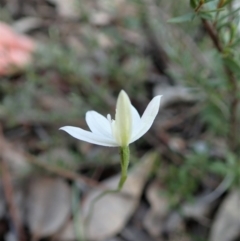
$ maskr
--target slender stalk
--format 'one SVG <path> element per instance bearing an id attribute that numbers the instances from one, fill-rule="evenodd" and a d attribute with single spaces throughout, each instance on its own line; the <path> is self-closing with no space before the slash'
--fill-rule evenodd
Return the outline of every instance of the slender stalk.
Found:
<path id="1" fill-rule="evenodd" d="M 206 2 L 204 0 L 200 0 L 199 4 L 195 9 L 196 14 L 201 8 L 204 4 Z"/>
<path id="2" fill-rule="evenodd" d="M 239 102 L 238 95 L 238 84 L 233 72 L 225 65 L 224 67 L 227 78 L 230 85 L 230 90 L 229 94 L 230 98 L 230 110 L 229 125 L 228 138 L 228 142 L 229 148 L 233 151 L 235 151 L 237 147 L 238 124 L 237 115 L 238 106 Z M 202 20 L 203 25 L 211 39 L 214 45 L 220 54 L 224 52 L 224 50 L 222 46 L 218 35 L 216 30 L 207 20 L 203 19 Z"/>
<path id="3" fill-rule="evenodd" d="M 24 235 L 22 224 L 19 215 L 19 210 L 18 210 L 14 201 L 14 190 L 11 178 L 11 174 L 8 168 L 6 161 L 2 159 L 0 159 L 1 176 L 3 189 L 3 193 L 6 200 L 6 203 L 8 208 L 10 219 L 12 226 L 13 229 L 16 236 L 15 238 L 19 241 L 23 241 L 26 240 L 25 233 Z"/>
<path id="4" fill-rule="evenodd" d="M 122 188 L 127 178 L 127 174 L 129 163 L 130 152 L 129 147 L 123 147 L 120 149 L 121 165 L 121 176 L 118 186 L 118 187 L 119 192 Z"/>
<path id="5" fill-rule="evenodd" d="M 120 151 L 121 165 L 121 176 L 118 185 L 119 186 L 115 189 L 110 189 L 102 192 L 97 196 L 94 198 L 90 205 L 89 211 L 86 217 L 85 221 L 85 225 L 87 225 L 89 223 L 93 213 L 95 205 L 97 201 L 105 196 L 105 195 L 117 193 L 121 191 L 125 182 L 127 178 L 128 166 L 129 166 L 130 152 L 128 145 L 127 147 L 121 147 Z M 127 194 L 126 196 L 128 196 Z"/>

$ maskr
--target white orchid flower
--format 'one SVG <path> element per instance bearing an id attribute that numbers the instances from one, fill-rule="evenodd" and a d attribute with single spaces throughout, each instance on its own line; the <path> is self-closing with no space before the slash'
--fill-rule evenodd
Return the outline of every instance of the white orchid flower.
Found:
<path id="1" fill-rule="evenodd" d="M 107 118 L 100 114 L 95 111 L 88 111 L 86 114 L 86 121 L 91 131 L 87 131 L 77 127 L 67 126 L 60 128 L 60 129 L 65 131 L 72 136 L 80 140 L 99 145 L 113 147 L 127 147 L 127 146 L 141 137 L 149 130 L 152 125 L 154 120 L 158 113 L 160 102 L 161 97 L 160 95 L 153 98 L 150 103 L 149 103 L 141 118 L 137 111 L 132 104 L 126 92 L 122 90 L 118 96 L 116 109 L 115 120 L 111 119 L 111 115 L 108 113 Z"/>
<path id="2" fill-rule="evenodd" d="M 131 101 L 125 91 L 122 90 L 118 96 L 116 109 L 115 120 L 112 119 L 110 114 L 107 115 L 107 118 L 98 113 L 94 111 L 88 111 L 86 114 L 86 121 L 91 131 L 87 131 L 80 128 L 70 126 L 66 126 L 61 128 L 60 129 L 65 131 L 72 136 L 78 139 L 94 144 L 105 146 L 115 147 L 120 146 L 121 166 L 121 175 L 117 191 L 121 190 L 127 178 L 127 173 L 129 162 L 130 157 L 129 144 L 135 141 L 145 134 L 151 127 L 159 109 L 161 96 L 154 97 L 148 105 L 141 118 L 135 107 L 131 105 Z"/>

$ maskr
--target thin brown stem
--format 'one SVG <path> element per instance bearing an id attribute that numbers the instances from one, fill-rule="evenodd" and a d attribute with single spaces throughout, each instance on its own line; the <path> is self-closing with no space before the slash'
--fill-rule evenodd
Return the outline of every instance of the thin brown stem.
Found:
<path id="1" fill-rule="evenodd" d="M 222 47 L 217 33 L 215 29 L 206 19 L 202 19 L 202 22 L 204 27 L 211 39 L 213 43 L 217 50 L 221 53 L 223 52 L 223 48 Z"/>
<path id="2" fill-rule="evenodd" d="M 14 195 L 14 190 L 13 186 L 10 172 L 7 163 L 6 164 L 5 160 L 1 159 L 1 169 L 3 189 L 4 196 L 6 201 L 7 207 L 9 211 L 9 216 L 11 221 L 16 235 L 16 239 L 20 241 L 22 241 L 26 240 L 23 230 L 23 229 L 19 215 L 19 210 L 18 210 L 14 201 L 15 200 Z"/>
<path id="3" fill-rule="evenodd" d="M 73 172 L 69 170 L 64 169 L 57 166 L 50 165 L 42 162 L 33 156 L 29 154 L 25 153 L 26 160 L 30 163 L 39 167 L 51 173 L 53 173 L 62 177 L 70 180 L 77 181 L 84 183 L 89 186 L 94 187 L 101 187 L 101 184 L 98 182 L 92 179 L 82 175 L 78 173 Z M 103 188 L 105 188 L 104 186 Z"/>
<path id="4" fill-rule="evenodd" d="M 237 130 L 238 126 L 237 115 L 237 111 L 239 102 L 238 97 L 238 88 L 237 81 L 235 77 L 233 72 L 225 65 L 224 67 L 227 78 L 230 85 L 230 90 L 229 94 L 230 102 L 230 111 L 229 124 L 228 141 L 229 147 L 233 152 L 236 148 L 237 144 L 237 137 L 238 133 Z M 203 25 L 211 39 L 214 45 L 220 54 L 224 52 L 224 50 L 222 46 L 217 32 L 213 25 L 210 24 L 207 20 L 203 19 L 202 20 Z"/>
<path id="5" fill-rule="evenodd" d="M 50 165 L 46 163 L 40 161 L 34 156 L 28 153 L 18 149 L 6 140 L 2 132 L 1 131 L 1 125 L 0 128 L 0 158 L 4 159 L 8 157 L 8 153 L 12 152 L 13 151 L 22 159 L 33 165 L 37 166 L 49 172 L 73 181 L 77 181 L 86 184 L 87 186 L 100 188 L 105 189 L 106 187 L 98 182 L 92 179 L 78 173 L 74 172 L 70 170 L 67 170 L 57 166 Z"/>
<path id="6" fill-rule="evenodd" d="M 203 6 L 205 2 L 202 0 L 201 0 L 199 4 L 195 9 L 194 11 L 197 13 L 201 8 Z"/>

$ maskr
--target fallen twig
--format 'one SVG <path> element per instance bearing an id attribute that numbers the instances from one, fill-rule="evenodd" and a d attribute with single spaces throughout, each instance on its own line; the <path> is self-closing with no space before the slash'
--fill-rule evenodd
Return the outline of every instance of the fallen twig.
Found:
<path id="1" fill-rule="evenodd" d="M 14 201 L 14 189 L 12 184 L 11 175 L 7 164 L 3 158 L 0 159 L 0 160 L 2 183 L 3 187 L 3 191 L 6 202 L 9 212 L 9 217 L 13 227 L 15 235 L 16 235 L 16 240 L 21 241 L 27 240 L 26 239 L 23 230 L 23 229 L 19 215 L 19 213 Z"/>

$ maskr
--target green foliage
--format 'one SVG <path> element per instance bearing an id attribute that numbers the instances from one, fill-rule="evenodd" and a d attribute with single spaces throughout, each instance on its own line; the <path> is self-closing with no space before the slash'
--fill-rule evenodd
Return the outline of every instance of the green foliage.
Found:
<path id="1" fill-rule="evenodd" d="M 179 166 L 174 165 L 170 165 L 167 174 L 164 178 L 164 182 L 167 187 L 168 193 L 172 199 L 173 205 L 178 203 L 184 196 L 184 199 L 191 199 L 193 195 L 198 189 L 202 179 L 207 174 L 209 162 L 208 156 L 205 154 L 192 154 L 187 156 L 184 162 Z"/>
<path id="2" fill-rule="evenodd" d="M 239 146 L 239 135 L 233 134 L 232 135 L 234 128 L 236 132 L 237 125 L 240 121 L 240 117 L 233 103 L 239 103 L 240 99 L 238 94 L 239 90 L 240 61 L 239 46 L 238 44 L 240 36 L 239 29 L 239 18 L 236 9 L 229 7 L 232 1 L 190 1 L 191 7 L 194 8 L 195 14 L 195 18 L 199 18 L 202 22 L 213 44 L 212 48 L 216 48 L 218 52 L 210 67 L 213 75 L 218 79 L 218 86 L 212 85 L 211 80 L 209 76 L 203 77 L 198 76 L 202 81 L 198 83 L 200 87 L 204 89 L 207 93 L 207 100 L 205 103 L 205 107 L 203 111 L 203 120 L 207 122 L 209 126 L 217 135 L 228 136 L 234 135 L 236 140 L 234 140 L 235 144 Z M 188 19 L 181 16 L 172 22 L 178 22 L 178 19 Z M 183 16 L 189 16 L 193 13 L 187 13 Z"/>
<path id="3" fill-rule="evenodd" d="M 230 5 L 232 1 L 213 1 L 190 0 L 190 7 L 193 9 L 179 17 L 172 18 L 167 22 L 172 23 L 178 23 L 187 22 L 187 27 L 194 26 L 195 23 L 201 24 L 205 28 L 205 32 L 198 44 L 201 52 L 208 56 L 210 60 L 208 64 L 190 64 L 191 68 L 186 68 L 178 78 L 185 78 L 190 86 L 196 87 L 204 93 L 203 98 L 201 116 L 202 122 L 206 123 L 207 128 L 207 132 L 212 134 L 213 138 L 221 138 L 227 142 L 227 148 L 222 158 L 211 158 L 209 152 L 203 154 L 199 153 L 192 153 L 188 155 L 180 166 L 170 165 L 164 178 L 165 184 L 172 200 L 173 205 L 177 204 L 182 198 L 190 200 L 197 191 L 203 180 L 208 174 L 215 175 L 222 179 L 229 175 L 232 179 L 232 185 L 239 186 L 240 180 L 240 168 L 239 164 L 240 142 L 239 128 L 240 124 L 239 104 L 240 100 L 239 80 L 240 74 L 240 53 L 239 44 L 240 40 L 239 21 L 239 9 L 233 9 Z M 186 51 L 180 53 L 181 58 L 174 56 L 176 62 L 181 66 L 187 66 L 188 63 L 197 61 Z M 238 106 L 238 110 L 233 106 Z"/>
<path id="4" fill-rule="evenodd" d="M 240 175 L 239 158 L 231 154 L 227 155 L 226 160 L 210 157 L 208 153 L 199 154 L 201 153 L 193 153 L 188 155 L 184 161 L 180 166 L 172 165 L 169 166 L 166 175 L 162 177 L 166 186 L 167 193 L 171 199 L 171 203 L 173 206 L 178 205 L 180 201 L 184 201 L 182 199 L 190 201 L 194 195 L 198 190 L 203 180 L 209 175 L 215 175 L 219 177 L 219 178 L 223 178 L 227 176 L 231 177 L 232 182 L 231 185 L 239 185 L 240 179 Z"/>
<path id="5" fill-rule="evenodd" d="M 177 23 L 188 22 L 193 20 L 196 14 L 194 13 L 187 13 L 187 14 L 177 17 L 169 19 L 168 22 L 171 23 Z"/>

